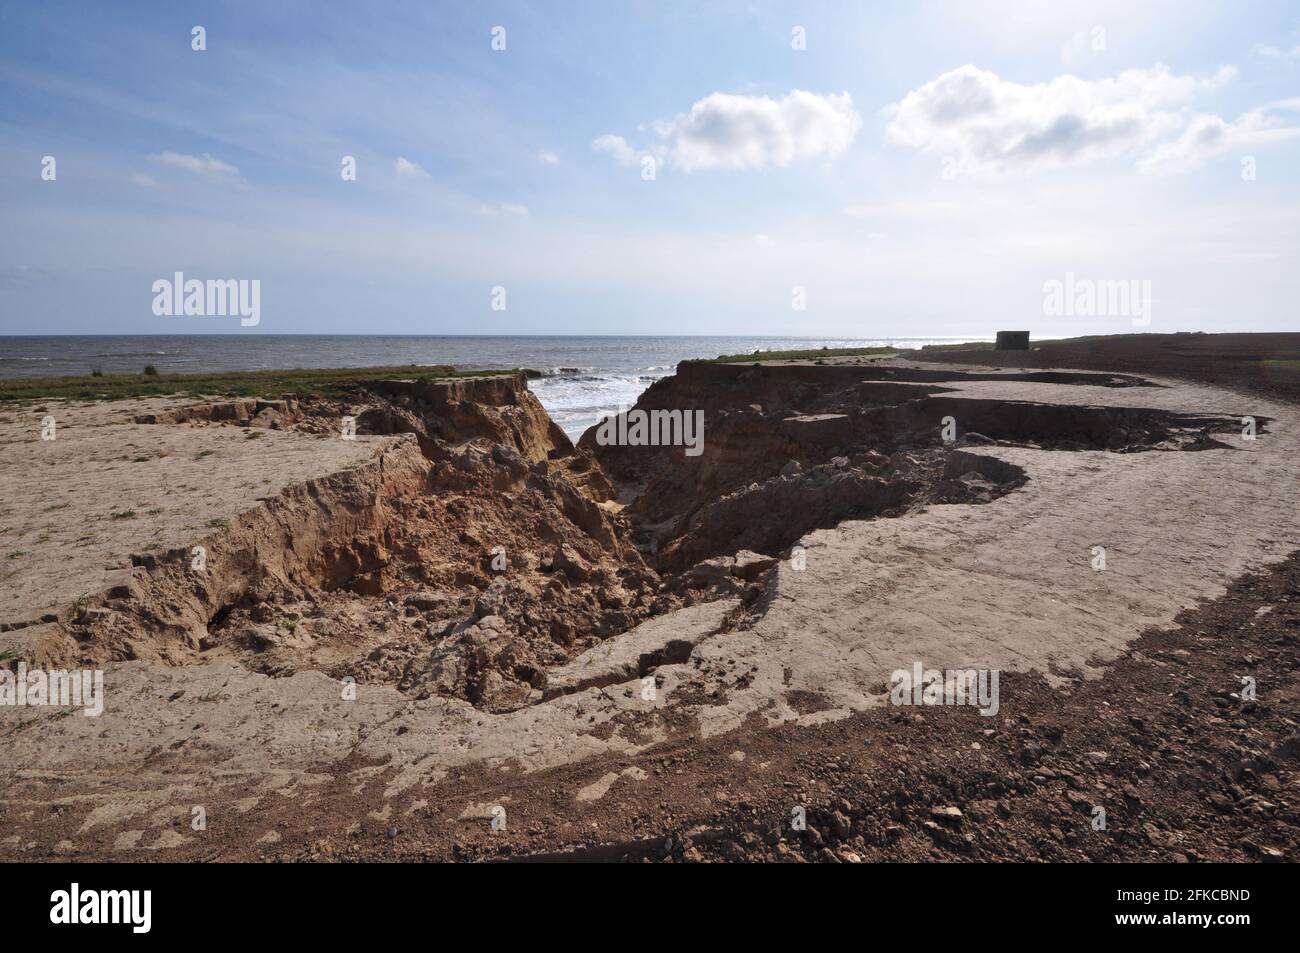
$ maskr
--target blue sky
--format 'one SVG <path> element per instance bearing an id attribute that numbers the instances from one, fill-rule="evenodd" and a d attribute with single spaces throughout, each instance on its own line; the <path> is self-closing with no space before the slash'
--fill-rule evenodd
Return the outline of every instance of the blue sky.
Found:
<path id="1" fill-rule="evenodd" d="M 1129 317 L 1044 315 L 1044 283 L 1072 273 L 1082 279 L 1151 281 L 1151 330 L 1294 330 L 1300 276 L 1300 12 L 1286 2 L 638 3 L 80 3 L 0 5 L 0 333 L 682 333 L 889 336 L 981 334 L 1016 326 L 1049 336 L 1133 330 Z M 261 280 L 261 325 L 247 330 L 227 316 L 155 317 L 151 284 L 179 270 L 188 277 Z M 341 179 L 342 156 L 356 157 L 356 181 Z M 206 51 L 191 49 L 193 26 L 206 29 Z M 56 180 L 41 179 L 43 156 L 56 159 Z M 495 286 L 508 291 L 505 311 L 490 308 Z M 505 50 L 492 50 L 493 27 L 505 27 Z M 792 308 L 794 287 L 804 288 L 805 311 Z M 791 48 L 794 28 L 802 26 L 806 49 Z"/>

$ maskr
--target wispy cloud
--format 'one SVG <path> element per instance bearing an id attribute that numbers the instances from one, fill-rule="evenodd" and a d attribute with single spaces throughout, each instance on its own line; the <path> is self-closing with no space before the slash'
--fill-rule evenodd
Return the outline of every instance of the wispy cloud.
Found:
<path id="1" fill-rule="evenodd" d="M 596 138 L 592 143 L 593 150 L 605 153 L 613 157 L 620 165 L 631 166 L 639 161 L 641 154 L 635 149 L 621 136 L 610 134 L 605 134 Z"/>
<path id="2" fill-rule="evenodd" d="M 523 218 L 529 217 L 530 213 L 528 208 L 524 205 L 511 203 L 504 203 L 494 206 L 484 205 L 481 210 L 485 215 L 501 215 L 501 214 Z"/>
<path id="3" fill-rule="evenodd" d="M 429 174 L 418 164 L 401 156 L 398 156 L 395 164 L 396 173 L 400 176 L 415 178 L 428 178 Z"/>
<path id="4" fill-rule="evenodd" d="M 26 287 L 35 285 L 49 278 L 51 274 L 47 269 L 24 264 L 0 266 L 0 285 L 15 287 Z"/>
<path id="5" fill-rule="evenodd" d="M 1300 45 L 1295 45 L 1288 47 L 1281 47 L 1269 44 L 1262 44 L 1255 47 L 1254 54 L 1260 58 L 1293 61 L 1300 60 Z"/>
<path id="6" fill-rule="evenodd" d="M 1300 126 L 1288 125 L 1282 113 L 1300 110 L 1300 99 L 1271 104 L 1246 113 L 1230 122 L 1215 115 L 1197 115 L 1177 139 L 1160 145 L 1138 162 L 1137 167 L 1144 174 L 1161 175 L 1174 174 L 1198 168 L 1212 158 L 1232 152 L 1237 152 L 1274 142 L 1300 138 Z"/>
<path id="7" fill-rule="evenodd" d="M 550 150 L 542 150 L 537 155 L 538 162 L 544 165 L 557 165 L 560 161 L 558 154 Z"/>
<path id="8" fill-rule="evenodd" d="M 206 153 L 200 156 L 166 151 L 159 154 L 149 155 L 148 160 L 164 166 L 199 175 L 212 180 L 228 180 L 239 176 L 239 169 Z"/>

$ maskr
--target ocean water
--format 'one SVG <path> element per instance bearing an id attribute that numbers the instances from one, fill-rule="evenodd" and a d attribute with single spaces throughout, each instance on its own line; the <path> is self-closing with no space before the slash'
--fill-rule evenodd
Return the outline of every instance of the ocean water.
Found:
<path id="1" fill-rule="evenodd" d="M 100 368 L 105 374 L 138 372 L 151 363 L 163 373 L 190 373 L 241 370 L 428 364 L 449 364 L 463 370 L 530 367 L 546 374 L 529 385 L 554 419 L 573 440 L 606 413 L 631 404 L 654 381 L 671 373 L 680 360 L 758 351 L 831 347 L 920 346 L 924 344 L 977 340 L 982 338 L 859 338 L 703 336 L 333 336 L 256 334 L 250 335 L 120 336 L 0 336 L 0 378 L 83 375 Z"/>

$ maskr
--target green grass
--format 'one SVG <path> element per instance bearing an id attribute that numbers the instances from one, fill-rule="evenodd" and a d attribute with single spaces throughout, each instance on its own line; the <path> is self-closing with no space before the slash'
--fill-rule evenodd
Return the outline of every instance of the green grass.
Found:
<path id="1" fill-rule="evenodd" d="M 866 348 L 829 348 L 777 351 L 762 351 L 740 354 L 722 355 L 713 359 L 698 359 L 690 363 L 743 363 L 779 360 L 809 360 L 833 357 L 872 356 L 900 353 L 900 349 L 888 347 L 868 347 Z"/>
<path id="2" fill-rule="evenodd" d="M 1300 371 L 1300 359 L 1264 359 L 1258 362 L 1266 368 L 1271 368 L 1296 371 Z"/>
<path id="3" fill-rule="evenodd" d="M 918 351 L 914 349 L 889 347 L 829 348 L 776 351 L 759 351 L 750 353 L 722 355 L 713 359 L 698 359 L 693 363 L 749 363 L 782 360 L 788 361 L 819 360 L 830 358 L 895 355 L 919 355 L 925 352 L 948 351 L 984 351 L 994 349 L 994 342 L 977 341 L 964 343 L 925 345 Z"/>
<path id="4" fill-rule="evenodd" d="M 450 365 L 403 365 L 362 368 L 304 369 L 196 374 L 125 374 L 0 380 L 0 402 L 58 398 L 85 400 L 107 400 L 170 395 L 195 396 L 263 397 L 284 394 L 312 394 L 330 397 L 345 396 L 367 382 L 382 379 L 413 379 L 426 382 L 455 378 L 491 376 L 512 371 L 457 371 Z"/>
<path id="5" fill-rule="evenodd" d="M 986 351 L 995 349 L 995 342 L 982 341 L 978 342 L 971 342 L 940 344 L 922 345 L 921 352 L 947 351 Z"/>

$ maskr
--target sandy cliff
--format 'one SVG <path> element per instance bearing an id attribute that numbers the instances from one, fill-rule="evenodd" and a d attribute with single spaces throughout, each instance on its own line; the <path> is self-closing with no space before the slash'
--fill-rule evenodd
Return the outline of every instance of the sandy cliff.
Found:
<path id="1" fill-rule="evenodd" d="M 49 709 L 0 710 L 8 775 L 0 817 L 25 829 L 0 841 L 7 852 L 50 851 L 90 857 L 156 848 L 178 856 L 337 855 L 351 839 L 408 830 L 437 855 L 465 843 L 492 850 L 491 809 L 505 805 L 518 850 L 543 850 L 612 837 L 573 820 L 575 802 L 628 838 L 651 802 L 712 738 L 766 748 L 751 732 L 787 725 L 809 731 L 883 710 L 890 671 L 916 662 L 998 669 L 1041 691 L 1074 692 L 1118 662 L 1147 626 L 1169 624 L 1184 605 L 1219 594 L 1243 570 L 1283 556 L 1298 533 L 1294 409 L 1202 386 L 1102 373 L 951 368 L 899 362 L 853 366 L 687 365 L 646 392 L 637 408 L 703 412 L 704 448 L 601 446 L 591 431 L 573 448 L 516 376 L 438 382 L 374 381 L 342 400 L 286 394 L 264 400 L 32 408 L 6 422 L 14 441 L 3 465 L 24 472 L 39 453 L 52 474 L 79 470 L 87 479 L 24 484 L 5 515 L 37 559 L 11 561 L 17 599 L 0 634 L 7 661 L 104 666 L 108 705 L 100 718 L 58 718 Z M 71 554 L 76 573 L 41 577 L 68 549 L 39 543 L 53 485 L 62 521 L 94 526 L 94 546 Z M 47 411 L 69 419 L 57 446 L 36 446 L 27 433 Z M 208 837 L 183 827 L 193 803 L 227 820 Z M 998 739 L 1028 710 L 1010 703 L 988 725 Z M 33 822 L 57 800 L 61 819 L 42 833 Z M 1259 440 L 1241 441 L 1243 414 L 1257 418 Z M 357 441 L 339 438 L 342 417 L 356 418 Z M 1111 554 L 1106 572 L 1090 565 L 1097 545 Z M 735 775 L 767 789 L 757 765 Z M 280 482 L 257 483 L 273 458 Z M 204 546 L 206 566 L 194 569 L 194 545 Z M 130 506 L 131 519 L 97 515 Z"/>

